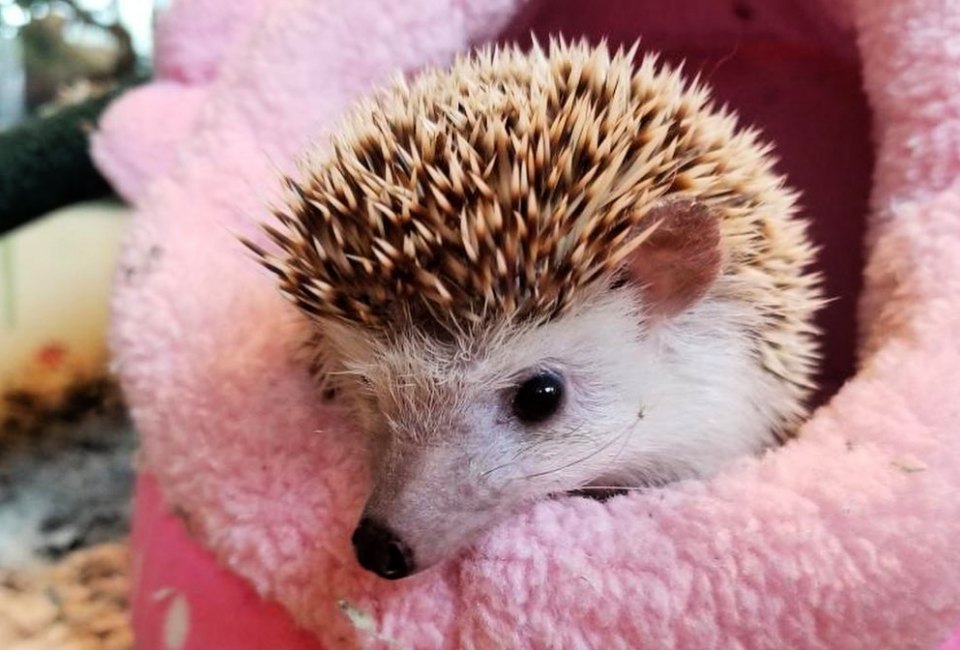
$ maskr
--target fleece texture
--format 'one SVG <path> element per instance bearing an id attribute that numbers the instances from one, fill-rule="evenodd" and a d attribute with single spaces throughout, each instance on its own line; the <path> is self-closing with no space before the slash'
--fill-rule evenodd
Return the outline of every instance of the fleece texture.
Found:
<path id="1" fill-rule="evenodd" d="M 115 287 L 112 341 L 117 367 L 143 440 L 143 476 L 138 506 L 135 614 L 139 648 L 375 647 L 458 648 L 935 648 L 960 619 L 960 460 L 960 181 L 960 7 L 950 0 L 883 0 L 677 3 L 484 0 L 275 0 L 179 0 L 159 25 L 158 81 L 114 103 L 93 142 L 99 167 L 137 207 Z M 760 123 L 778 147 L 784 168 L 801 188 L 823 253 L 828 292 L 838 298 L 827 312 L 827 386 L 838 387 L 858 359 L 856 374 L 806 423 L 797 441 L 757 459 L 745 459 L 710 481 L 684 483 L 598 502 L 572 498 L 542 503 L 501 524 L 460 557 L 410 580 L 389 584 L 357 568 L 348 542 L 367 488 L 357 436 L 316 394 L 294 351 L 307 327 L 234 240 L 268 215 L 267 205 L 279 196 L 279 172 L 291 172 L 304 148 L 323 143 L 349 103 L 398 70 L 410 73 L 491 38 L 525 38 L 529 30 L 632 41 L 639 36 L 671 58 L 686 58 L 747 121 Z M 190 621 L 211 621 L 217 610 L 232 632 L 206 626 L 205 638 L 191 637 Z M 863 277 L 859 347 L 850 325 Z"/>

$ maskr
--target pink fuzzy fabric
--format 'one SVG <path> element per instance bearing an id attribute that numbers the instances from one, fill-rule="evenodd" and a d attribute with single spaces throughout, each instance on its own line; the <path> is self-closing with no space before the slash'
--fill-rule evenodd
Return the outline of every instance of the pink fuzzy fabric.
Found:
<path id="1" fill-rule="evenodd" d="M 101 167 L 138 206 L 115 287 L 113 343 L 117 366 L 143 438 L 145 477 L 138 515 L 139 582 L 136 611 L 140 648 L 370 647 L 769 648 L 934 648 L 960 618 L 960 405 L 960 182 L 960 11 L 951 0 L 853 0 L 843 5 L 802 2 L 693 2 L 565 1 L 521 7 L 513 0 L 335 0 L 228 3 L 182 0 L 162 27 L 160 81 L 120 101 L 106 116 L 93 150 Z M 862 262 L 858 250 L 870 158 L 875 151 L 859 370 L 789 445 L 758 459 L 746 459 L 717 478 L 596 502 L 573 498 L 543 503 L 499 526 L 460 558 L 407 581 L 388 584 L 356 568 L 348 540 L 367 487 L 354 435 L 317 402 L 305 373 L 291 359 L 303 323 L 235 243 L 232 232 L 247 231 L 277 192 L 277 170 L 291 170 L 298 153 L 332 129 L 349 102 L 396 69 L 412 71 L 498 34 L 525 34 L 528 27 L 630 40 L 640 35 L 672 57 L 685 55 L 749 121 L 760 123 L 778 144 L 784 167 L 802 188 L 820 240 L 831 293 L 841 297 L 828 313 L 828 383 L 843 381 L 854 348 L 849 316 L 857 299 Z M 206 594 L 202 605 L 252 632 L 174 646 L 150 609 L 171 582 Z M 210 556 L 160 513 L 153 481 L 193 534 L 232 574 L 216 570 Z M 867 148 L 853 41 L 859 48 L 876 149 Z M 145 115 L 169 116 L 176 125 L 162 139 L 130 127 Z M 243 600 L 246 584 L 283 607 Z M 212 583 L 231 597 L 210 601 Z M 294 633 L 285 613 L 311 634 Z"/>

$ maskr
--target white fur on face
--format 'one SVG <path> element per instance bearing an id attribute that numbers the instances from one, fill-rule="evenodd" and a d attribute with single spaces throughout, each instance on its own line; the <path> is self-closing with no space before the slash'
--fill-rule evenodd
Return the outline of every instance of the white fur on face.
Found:
<path id="1" fill-rule="evenodd" d="M 341 384 L 371 442 L 375 484 L 364 514 L 386 525 L 411 548 L 418 571 L 456 553 L 478 533 L 523 503 L 588 486 L 640 486 L 711 474 L 732 458 L 754 453 L 773 442 L 772 432 L 790 402 L 780 381 L 761 369 L 749 340 L 750 307 L 706 299 L 667 321 L 644 321 L 628 289 L 602 292 L 563 318 L 542 325 L 504 326 L 469 344 L 441 344 L 426 338 L 409 337 L 391 344 L 379 343 L 349 329 L 331 328 L 326 343 L 338 350 L 346 381 Z M 556 414 L 544 422 L 528 425 L 517 420 L 511 408 L 514 389 L 538 369 L 550 369 L 565 378 L 565 400 Z"/>

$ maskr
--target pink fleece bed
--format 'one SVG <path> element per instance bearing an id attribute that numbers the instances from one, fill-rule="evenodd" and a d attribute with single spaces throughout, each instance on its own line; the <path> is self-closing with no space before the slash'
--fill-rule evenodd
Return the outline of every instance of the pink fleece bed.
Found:
<path id="1" fill-rule="evenodd" d="M 157 28 L 157 80 L 119 100 L 100 123 L 93 150 L 100 167 L 137 210 L 116 280 L 112 342 L 118 370 L 144 441 L 136 506 L 134 622 L 139 650 L 389 648 L 937 648 L 960 620 L 960 189 L 960 7 L 948 0 L 639 1 L 329 0 L 178 0 Z M 804 192 L 830 294 L 836 298 L 823 313 L 827 352 L 821 406 L 794 442 L 759 459 L 746 459 L 709 482 L 690 482 L 598 502 L 573 498 L 546 502 L 501 524 L 459 558 L 408 580 L 389 584 L 357 568 L 349 543 L 367 485 L 356 437 L 313 394 L 307 375 L 292 356 L 304 324 L 233 239 L 267 214 L 264 205 L 277 195 L 279 170 L 290 171 L 303 149 L 324 139 L 350 102 L 397 69 L 412 72 L 489 39 L 528 41 L 530 31 L 628 42 L 636 39 L 701 73 L 720 97 L 777 142 L 782 168 Z"/>

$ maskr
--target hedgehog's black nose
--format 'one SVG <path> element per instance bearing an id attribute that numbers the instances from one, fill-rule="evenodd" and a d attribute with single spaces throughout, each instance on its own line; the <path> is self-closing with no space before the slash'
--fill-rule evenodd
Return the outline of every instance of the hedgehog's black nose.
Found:
<path id="1" fill-rule="evenodd" d="M 352 541 L 359 564 L 368 570 L 384 578 L 394 580 L 408 576 L 413 571 L 414 565 L 410 551 L 393 533 L 383 526 L 369 518 L 362 518 L 352 537 Z"/>

